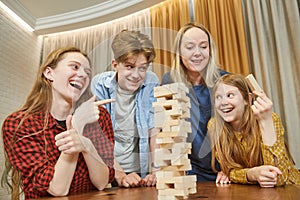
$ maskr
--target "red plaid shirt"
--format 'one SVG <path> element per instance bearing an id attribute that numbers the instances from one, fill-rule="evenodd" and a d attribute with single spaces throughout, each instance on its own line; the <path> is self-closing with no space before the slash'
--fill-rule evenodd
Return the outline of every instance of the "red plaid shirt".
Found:
<path id="1" fill-rule="evenodd" d="M 49 114 L 47 127 L 43 130 L 44 124 L 44 114 L 40 113 L 33 115 L 25 120 L 22 125 L 18 128 L 18 126 L 23 116 L 22 112 L 15 112 L 6 118 L 2 126 L 4 146 L 13 167 L 21 172 L 23 187 L 26 199 L 31 198 L 36 198 L 51 195 L 47 193 L 49 184 L 53 177 L 56 163 L 61 153 L 55 144 L 54 136 L 66 130 L 66 129 L 59 125 L 55 119 Z M 113 167 L 114 161 L 114 157 L 113 153 L 114 147 L 114 136 L 110 116 L 107 111 L 107 110 L 100 106 L 99 123 L 90 124 L 85 127 L 84 132 L 89 134 L 89 138 L 93 143 L 103 160 L 109 168 L 109 183 L 114 179 L 114 171 Z M 74 193 L 85 192 L 96 189 L 89 178 L 88 168 L 87 167 L 82 154 L 79 154 L 78 162 L 77 165 L 70 188 L 69 193 Z M 15 138 L 12 137 L 17 129 Z"/>

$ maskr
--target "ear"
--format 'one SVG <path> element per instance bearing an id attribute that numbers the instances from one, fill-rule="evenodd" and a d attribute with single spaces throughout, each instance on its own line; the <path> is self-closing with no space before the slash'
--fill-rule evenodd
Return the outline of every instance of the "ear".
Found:
<path id="1" fill-rule="evenodd" d="M 112 61 L 112 68 L 115 70 L 113 71 L 117 71 L 118 63 L 114 58 Z"/>
<path id="2" fill-rule="evenodd" d="M 43 74 L 46 78 L 52 82 L 54 79 L 53 80 L 53 76 L 52 72 L 53 74 L 53 69 L 49 67 L 46 67 L 46 68 L 43 73 Z"/>

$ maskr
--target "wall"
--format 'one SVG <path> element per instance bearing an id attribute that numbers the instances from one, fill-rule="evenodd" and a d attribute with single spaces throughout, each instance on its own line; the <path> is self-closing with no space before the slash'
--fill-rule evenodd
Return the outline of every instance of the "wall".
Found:
<path id="1" fill-rule="evenodd" d="M 34 34 L 24 29 L 14 21 L 0 8 L 0 86 L 0 123 L 1 127 L 6 116 L 21 106 L 24 102 L 33 84 L 39 64 L 42 41 Z M 2 175 L 4 164 L 2 135 L 1 133 L 0 146 L 0 174 Z M 0 187 L 0 200 L 11 199 L 6 189 Z"/>

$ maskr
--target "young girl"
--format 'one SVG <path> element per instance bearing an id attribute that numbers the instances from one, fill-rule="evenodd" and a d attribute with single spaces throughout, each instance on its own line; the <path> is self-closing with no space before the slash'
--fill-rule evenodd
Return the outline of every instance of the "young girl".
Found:
<path id="1" fill-rule="evenodd" d="M 287 149 L 284 140 L 284 128 L 278 115 L 272 112 L 272 101 L 262 92 L 255 91 L 251 92 L 245 79 L 242 75 L 232 74 L 227 74 L 220 78 L 216 84 L 213 91 L 214 112 L 215 116 L 209 121 L 208 128 L 212 146 L 212 157 L 217 159 L 220 164 L 222 172 L 229 178 L 231 182 L 240 183 L 259 183 L 261 187 L 272 187 L 287 184 L 300 184 L 300 172 L 296 169 Z M 223 182 L 218 176 L 216 183 Z M 213 161 L 211 166 L 214 167 Z"/>
<path id="2" fill-rule="evenodd" d="M 108 183 L 112 181 L 114 176 L 113 161 L 113 132 L 109 113 L 100 105 L 104 102 L 95 102 L 95 97 L 89 96 L 89 88 L 91 72 L 90 62 L 86 54 L 73 47 L 68 47 L 54 50 L 40 67 L 32 90 L 23 106 L 17 111 L 8 116 L 4 121 L 2 129 L 6 160 L 6 167 L 3 180 L 13 188 L 12 199 L 19 199 L 18 187 L 22 187 L 26 199 L 48 196 L 64 196 L 70 193 L 104 189 Z M 12 187 L 9 183 L 10 170 L 12 173 Z"/>

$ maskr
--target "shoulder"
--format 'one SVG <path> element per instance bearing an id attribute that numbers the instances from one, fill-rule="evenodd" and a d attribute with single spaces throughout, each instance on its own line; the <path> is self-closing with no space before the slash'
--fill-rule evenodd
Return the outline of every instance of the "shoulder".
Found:
<path id="1" fill-rule="evenodd" d="M 6 118 L 3 123 L 3 128 L 5 128 L 7 126 L 13 126 L 15 124 L 19 124 L 19 123 L 24 116 L 24 113 L 20 111 L 18 111 L 13 113 L 12 113 L 6 117 Z"/>
<path id="2" fill-rule="evenodd" d="M 173 83 L 173 80 L 172 80 L 170 72 L 168 72 L 164 74 L 162 78 L 162 85 L 167 84 Z"/>
<path id="3" fill-rule="evenodd" d="M 218 69 L 220 76 L 222 76 L 226 74 L 228 74 L 230 73 L 221 69 Z"/>
<path id="4" fill-rule="evenodd" d="M 44 120 L 44 113 L 39 113 L 30 115 L 25 117 L 25 112 L 23 111 L 18 111 L 9 115 L 5 120 L 2 127 L 2 131 L 5 132 L 9 132 L 11 133 L 17 131 L 22 134 L 22 133 L 27 134 L 30 132 L 34 132 L 35 131 L 41 127 L 42 127 Z"/>
<path id="5" fill-rule="evenodd" d="M 212 127 L 212 126 L 215 122 L 215 119 L 212 117 L 208 122 L 207 127 L 208 129 Z"/>
<path id="6" fill-rule="evenodd" d="M 116 72 L 112 71 L 106 71 L 108 72 L 103 72 L 95 75 L 92 79 L 92 85 L 101 84 L 108 83 L 106 82 L 111 82 L 113 78 L 114 79 L 116 75 Z"/>
<path id="7" fill-rule="evenodd" d="M 147 71 L 145 81 L 144 80 L 145 84 L 150 83 L 159 84 L 159 80 L 157 76 L 154 72 L 150 71 Z"/>

